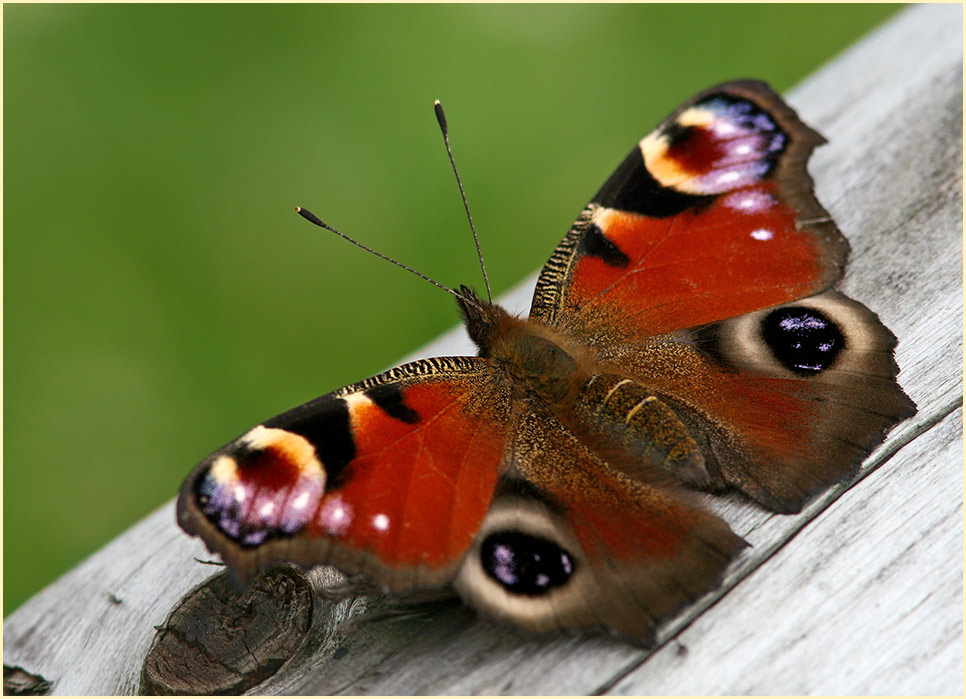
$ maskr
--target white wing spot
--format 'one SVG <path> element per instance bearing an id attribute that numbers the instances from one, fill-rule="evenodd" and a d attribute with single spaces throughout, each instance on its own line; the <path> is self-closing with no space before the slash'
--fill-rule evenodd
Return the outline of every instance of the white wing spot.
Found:
<path id="1" fill-rule="evenodd" d="M 324 504 L 319 514 L 319 518 L 323 527 L 332 535 L 338 535 L 344 533 L 351 523 L 352 519 L 352 511 L 348 504 L 343 501 L 340 497 L 337 496 Z"/>
<path id="2" fill-rule="evenodd" d="M 383 513 L 379 513 L 372 518 L 372 527 L 378 531 L 383 532 L 388 530 L 390 523 L 389 517 Z"/>
<path id="3" fill-rule="evenodd" d="M 761 191 L 755 190 L 747 191 L 741 190 L 728 195 L 723 202 L 728 207 L 751 213 L 763 213 L 777 202 L 769 195 Z"/>
<path id="4" fill-rule="evenodd" d="M 309 493 L 306 491 L 298 495 L 292 503 L 291 507 L 295 510 L 301 511 L 305 509 L 308 503 L 309 499 Z"/>

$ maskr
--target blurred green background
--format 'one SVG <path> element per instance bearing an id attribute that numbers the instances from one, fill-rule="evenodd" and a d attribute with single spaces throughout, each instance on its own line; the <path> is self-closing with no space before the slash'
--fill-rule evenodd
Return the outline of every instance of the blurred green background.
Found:
<path id="1" fill-rule="evenodd" d="M 181 480 L 198 459 L 264 418 L 381 370 L 456 323 L 455 305 L 447 295 L 309 225 L 292 212 L 296 204 L 446 284 L 481 283 L 475 255 L 432 110 L 433 99 L 442 99 L 495 290 L 505 290 L 542 265 L 579 211 L 633 144 L 680 101 L 717 81 L 761 77 L 784 91 L 899 9 L 895 5 L 392 6 L 4 5 L 4 614 L 175 494 Z"/>

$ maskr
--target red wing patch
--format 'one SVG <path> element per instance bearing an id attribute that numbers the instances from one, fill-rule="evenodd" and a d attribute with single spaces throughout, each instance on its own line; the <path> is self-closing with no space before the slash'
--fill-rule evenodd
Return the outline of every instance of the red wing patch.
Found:
<path id="1" fill-rule="evenodd" d="M 759 84 L 737 84 L 708 91 L 672 114 L 657 130 L 642 140 L 590 203 L 542 271 L 530 316 L 587 336 L 642 337 L 700 325 L 818 293 L 840 278 L 849 246 L 811 194 L 804 161 L 821 138 L 804 124 L 767 88 Z"/>
<path id="2" fill-rule="evenodd" d="M 636 333 L 652 335 L 703 324 L 735 315 L 735 310 L 763 308 L 812 294 L 817 286 L 828 282 L 822 266 L 823 251 L 816 240 L 798 232 L 794 214 L 771 193 L 773 182 L 720 197 L 698 210 L 688 210 L 670 219 L 659 219 L 601 207 L 593 210 L 589 225 L 629 260 L 625 266 L 614 265 L 604 257 L 585 255 L 577 264 L 562 307 L 562 316 L 597 315 L 611 307 L 620 308 L 623 321 L 632 325 Z"/>
<path id="3" fill-rule="evenodd" d="M 489 380 L 485 365 L 473 357 L 419 361 L 321 398 L 254 428 L 203 462 L 183 487 L 179 501 L 179 521 L 191 532 L 200 534 L 244 578 L 273 559 L 305 561 L 321 557 L 323 550 L 380 562 L 386 568 L 421 569 L 416 577 L 452 567 L 469 546 L 490 503 L 503 457 L 509 398 Z"/>
<path id="4" fill-rule="evenodd" d="M 434 569 L 452 563 L 468 548 L 492 497 L 505 442 L 498 406 L 488 406 L 493 414 L 473 413 L 467 406 L 468 383 L 434 382 L 409 386 L 402 393 L 405 404 L 421 417 L 412 425 L 393 418 L 361 394 L 355 394 L 350 401 L 351 428 L 356 438 L 356 457 L 349 465 L 351 477 L 326 495 L 307 533 L 330 537 L 347 546 L 374 553 L 388 566 L 424 565 Z"/>

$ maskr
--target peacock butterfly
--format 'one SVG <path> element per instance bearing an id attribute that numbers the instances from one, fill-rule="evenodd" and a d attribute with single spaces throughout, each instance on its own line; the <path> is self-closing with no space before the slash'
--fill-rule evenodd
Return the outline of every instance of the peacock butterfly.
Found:
<path id="1" fill-rule="evenodd" d="M 718 584 L 728 563 L 747 545 L 723 520 L 698 506 L 689 490 L 738 490 L 771 512 L 794 513 L 821 490 L 850 476 L 893 425 L 915 412 L 915 406 L 896 383 L 895 338 L 870 309 L 832 289 L 842 276 L 850 246 L 814 196 L 805 161 L 823 139 L 762 82 L 741 81 L 713 87 L 686 102 L 636 145 L 578 217 L 539 275 L 529 318 L 515 317 L 463 285 L 457 295 L 462 318 L 480 354 L 419 360 L 322 396 L 254 427 L 201 462 L 183 484 L 176 509 L 179 525 L 221 555 L 238 582 L 277 561 L 333 565 L 348 573 L 367 575 L 387 592 L 401 595 L 450 586 L 478 612 L 535 630 L 600 628 L 648 644 L 659 621 Z"/>

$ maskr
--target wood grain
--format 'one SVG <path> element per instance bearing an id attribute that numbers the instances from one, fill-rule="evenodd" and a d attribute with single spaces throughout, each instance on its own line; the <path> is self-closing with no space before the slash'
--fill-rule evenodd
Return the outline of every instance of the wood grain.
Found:
<path id="1" fill-rule="evenodd" d="M 443 606 L 423 615 L 339 624 L 383 602 L 354 598 L 335 604 L 316 598 L 310 643 L 252 693 L 503 694 L 689 694 L 962 693 L 962 8 L 957 5 L 914 6 L 828 65 L 788 95 L 790 103 L 831 142 L 812 159 L 818 194 L 852 244 L 854 253 L 842 290 L 871 307 L 899 337 L 900 382 L 919 406 L 919 415 L 899 427 L 867 461 L 854 483 L 833 489 L 796 516 L 770 515 L 734 496 L 709 502 L 753 546 L 734 566 L 724 585 L 663 627 L 660 647 L 651 653 L 602 637 L 537 639 L 478 620 L 460 606 Z M 133 694 L 156 629 L 187 592 L 214 574 L 202 545 L 177 530 L 170 502 L 30 600 L 4 621 L 4 663 L 50 679 L 55 694 Z M 473 352 L 462 331 L 456 331 L 414 356 Z M 534 279 L 508 296 L 507 305 L 525 312 Z M 317 582 L 333 573 L 319 568 L 309 576 Z"/>

